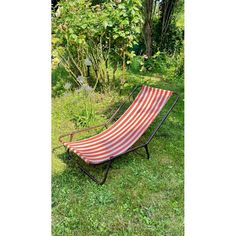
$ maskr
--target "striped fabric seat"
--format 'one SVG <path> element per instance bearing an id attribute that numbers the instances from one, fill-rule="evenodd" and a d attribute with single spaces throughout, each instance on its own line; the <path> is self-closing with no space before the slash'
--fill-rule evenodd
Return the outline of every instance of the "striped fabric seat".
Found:
<path id="1" fill-rule="evenodd" d="M 158 114 L 166 103 L 172 94 L 172 91 L 164 90 L 156 88 L 146 86 L 142 86 L 141 90 L 131 105 L 126 111 L 114 124 L 104 131 L 92 137 L 81 140 L 80 141 L 66 142 L 62 143 L 73 152 L 79 156 L 86 162 L 90 164 L 98 164 L 104 162 L 112 157 L 116 156 L 125 152 L 141 137 Z"/>

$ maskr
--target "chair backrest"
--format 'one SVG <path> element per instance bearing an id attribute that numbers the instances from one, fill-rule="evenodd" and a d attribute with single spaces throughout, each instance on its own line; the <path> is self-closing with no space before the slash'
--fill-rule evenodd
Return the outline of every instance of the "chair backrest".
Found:
<path id="1" fill-rule="evenodd" d="M 76 142 L 75 142 L 69 146 L 73 149 L 77 149 L 76 153 L 81 155 L 81 157 L 92 163 L 98 163 L 103 160 L 120 154 L 124 152 L 130 148 L 144 133 L 159 113 L 168 100 L 172 94 L 172 91 L 164 90 L 156 88 L 146 86 L 142 86 L 141 90 L 131 105 L 119 119 L 111 126 L 106 130 L 92 137 Z"/>

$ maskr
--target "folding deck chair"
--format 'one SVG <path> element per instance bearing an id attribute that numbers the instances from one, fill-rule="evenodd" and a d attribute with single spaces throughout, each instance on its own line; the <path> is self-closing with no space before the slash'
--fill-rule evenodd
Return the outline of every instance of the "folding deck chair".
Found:
<path id="1" fill-rule="evenodd" d="M 98 184 L 102 184 L 105 183 L 111 164 L 114 159 L 123 155 L 141 148 L 144 148 L 149 160 L 149 154 L 148 145 L 175 105 L 179 97 L 175 92 L 142 85 L 139 93 L 130 106 L 118 120 L 109 127 L 108 126 L 123 106 L 124 106 L 125 102 L 121 105 L 106 123 L 96 126 L 79 130 L 60 136 L 59 140 L 67 149 L 67 153 L 71 158 L 73 153 L 81 158 L 85 163 L 93 165 L 99 165 L 105 163 L 107 163 L 103 179 L 100 181 L 82 166 L 78 164 L 79 168 L 94 181 Z M 160 121 L 155 127 L 152 133 L 146 142 L 136 146 L 133 146 L 145 132 L 157 116 L 172 95 L 175 95 L 175 99 L 171 104 L 169 108 Z M 93 129 L 102 128 L 100 127 L 108 128 L 97 135 L 82 140 L 72 141 L 75 134 Z M 130 99 L 140 86 L 137 86 L 128 97 Z M 67 136 L 70 138 L 68 142 L 61 139 Z"/>

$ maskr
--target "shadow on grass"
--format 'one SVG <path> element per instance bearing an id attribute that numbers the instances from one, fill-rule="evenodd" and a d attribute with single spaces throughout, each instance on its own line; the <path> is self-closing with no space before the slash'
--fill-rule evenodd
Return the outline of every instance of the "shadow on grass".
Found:
<path id="1" fill-rule="evenodd" d="M 79 169 L 78 164 L 88 171 L 98 179 L 102 179 L 107 163 L 99 165 L 88 165 L 76 155 L 69 159 L 66 152 L 56 155 L 62 162 L 66 164 L 66 169 L 62 172 L 53 176 L 52 178 L 54 183 L 61 183 L 58 185 L 63 186 L 63 182 L 68 188 L 72 187 L 73 188 L 76 181 L 76 185 L 83 189 L 89 188 L 88 185 L 102 187 L 98 185 L 93 181 Z M 108 174 L 107 180 L 103 186 L 111 184 L 114 178 L 121 177 L 121 173 L 131 169 L 136 165 L 142 165 L 142 162 L 148 162 L 144 147 L 130 153 L 122 155 L 114 160 Z M 176 132 L 171 132 L 169 127 L 173 128 L 176 126 L 175 121 L 168 120 L 168 124 L 163 124 L 163 129 L 161 128 L 157 135 L 154 138 L 149 145 L 149 149 L 151 160 L 156 153 L 152 150 L 152 147 L 158 145 L 160 140 L 161 140 L 167 143 L 172 141 L 173 137 L 175 139 Z M 137 146 L 144 143 L 151 136 L 152 132 L 155 127 L 155 121 L 145 133 L 133 146 Z M 72 179 L 74 183 L 70 184 Z M 122 182 L 121 180 L 117 182 Z"/>
<path id="2" fill-rule="evenodd" d="M 88 171 L 98 179 L 102 179 L 104 175 L 104 173 L 108 163 L 104 163 L 99 165 L 91 165 L 87 164 L 79 157 L 75 155 L 71 156 L 73 157 L 68 157 L 68 153 L 62 153 L 57 155 L 57 158 L 61 160 L 65 165 L 66 163 L 66 168 L 62 173 L 54 175 L 52 178 L 54 182 L 61 182 L 60 179 L 68 178 L 68 182 L 70 178 L 77 179 L 77 184 L 81 186 L 85 186 L 86 184 L 90 184 L 92 183 L 98 186 L 100 185 L 98 185 L 79 169 L 78 164 Z M 144 160 L 140 160 L 142 159 L 146 159 L 146 154 L 144 148 L 143 148 L 131 153 L 125 154 L 119 157 L 115 158 L 115 159 L 112 164 L 108 174 L 107 181 L 104 183 L 110 182 L 109 180 L 111 176 L 115 177 L 116 171 L 117 170 L 122 170 L 122 169 L 132 165 L 132 162 L 138 157 L 140 162 Z M 138 145 L 137 143 L 134 145 Z"/>

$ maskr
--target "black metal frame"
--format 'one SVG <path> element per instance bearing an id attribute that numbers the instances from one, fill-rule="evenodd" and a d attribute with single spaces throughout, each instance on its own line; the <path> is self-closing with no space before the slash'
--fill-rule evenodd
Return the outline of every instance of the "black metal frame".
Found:
<path id="1" fill-rule="evenodd" d="M 157 132 L 168 116 L 177 102 L 179 98 L 179 96 L 177 93 L 173 92 L 173 93 L 176 97 L 169 108 L 160 121 L 156 126 L 154 130 L 148 139 L 144 144 L 138 145 L 139 146 L 129 148 L 128 150 L 118 155 L 114 156 L 109 159 L 104 161 L 97 164 L 91 164 L 96 166 L 102 164 L 107 163 L 107 165 L 103 179 L 99 181 L 98 179 L 87 170 L 78 163 L 78 166 L 81 171 L 92 179 L 96 183 L 101 185 L 105 183 L 109 170 L 114 159 L 123 155 L 141 148 L 145 149 L 147 155 L 147 159 L 150 159 L 150 156 L 148 148 L 148 144 L 150 143 L 154 136 Z M 75 134 L 90 130 L 95 129 L 102 127 L 104 127 L 108 128 L 108 124 L 111 123 L 114 118 L 120 110 L 125 104 L 125 102 L 123 102 L 120 106 L 114 113 L 108 121 L 100 125 L 95 126 L 88 128 L 83 129 L 74 131 L 67 134 L 62 135 L 59 137 L 59 141 L 63 144 L 62 138 L 68 136 L 70 137 L 69 141 L 72 141 L 73 137 Z M 136 86 L 129 96 L 128 98 L 129 100 L 134 93 L 140 86 Z M 72 157 L 72 153 L 67 148 L 68 157 Z"/>

